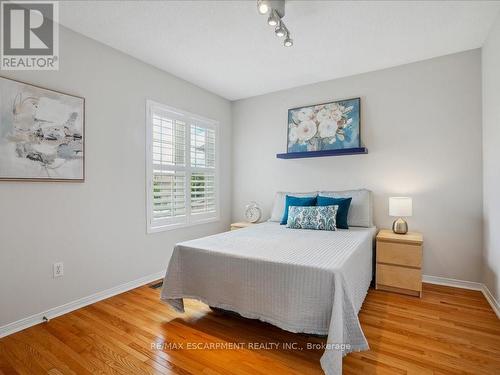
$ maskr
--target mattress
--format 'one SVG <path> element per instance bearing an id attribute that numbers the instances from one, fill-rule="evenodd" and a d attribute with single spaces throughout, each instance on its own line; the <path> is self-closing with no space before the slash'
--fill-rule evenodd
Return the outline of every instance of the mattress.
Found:
<path id="1" fill-rule="evenodd" d="M 360 326 L 357 315 L 365 297 L 372 278 L 372 248 L 376 229 L 352 227 L 348 230 L 322 231 L 289 229 L 274 222 L 266 222 L 241 229 L 180 243 L 174 248 L 164 281 L 161 298 L 179 311 L 184 311 L 182 298 L 195 298 L 215 307 L 237 312 L 247 318 L 259 319 L 291 332 L 328 335 L 325 352 L 321 359 L 321 365 L 326 374 L 341 374 L 343 355 L 353 351 L 368 350 L 368 345 Z"/>

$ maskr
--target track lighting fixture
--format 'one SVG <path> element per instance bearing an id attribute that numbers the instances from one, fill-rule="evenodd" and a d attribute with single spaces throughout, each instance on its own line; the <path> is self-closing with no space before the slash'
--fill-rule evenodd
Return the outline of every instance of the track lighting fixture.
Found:
<path id="1" fill-rule="evenodd" d="M 262 15 L 269 14 L 267 22 L 271 26 L 275 27 L 275 34 L 279 37 L 285 37 L 284 46 L 289 47 L 293 46 L 293 39 L 291 39 L 289 31 L 283 21 L 285 14 L 285 0 L 257 0 L 257 4 L 258 12 Z"/>

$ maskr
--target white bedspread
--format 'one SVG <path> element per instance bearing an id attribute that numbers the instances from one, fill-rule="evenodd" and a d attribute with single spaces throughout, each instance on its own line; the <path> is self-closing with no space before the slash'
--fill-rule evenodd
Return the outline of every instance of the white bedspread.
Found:
<path id="1" fill-rule="evenodd" d="M 289 229 L 274 222 L 267 222 L 246 228 L 180 243 L 175 248 L 164 281 L 161 298 L 179 311 L 184 312 L 183 298 L 195 298 L 212 306 L 234 311 L 245 317 L 259 319 L 289 331 L 328 335 L 326 349 L 321 359 L 322 368 L 327 375 L 342 374 L 342 356 L 353 351 L 368 350 L 368 345 L 361 328 L 357 315 L 365 297 L 372 277 L 372 245 L 376 229 L 354 227 L 348 230 L 322 231 Z"/>

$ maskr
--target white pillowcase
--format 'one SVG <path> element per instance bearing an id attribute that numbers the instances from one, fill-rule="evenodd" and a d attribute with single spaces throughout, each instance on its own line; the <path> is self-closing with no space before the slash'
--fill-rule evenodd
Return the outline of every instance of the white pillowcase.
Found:
<path id="1" fill-rule="evenodd" d="M 267 221 L 276 222 L 281 222 L 284 214 L 285 207 L 285 203 L 286 195 L 294 196 L 299 197 L 313 197 L 319 194 L 316 190 L 313 192 L 302 193 L 288 192 L 277 192 L 274 199 L 273 208 L 271 212 L 271 218 Z"/>
<path id="2" fill-rule="evenodd" d="M 360 189 L 358 190 L 334 191 L 320 191 L 317 195 L 338 198 L 344 198 L 351 197 L 352 199 L 348 214 L 348 226 L 367 227 L 373 227 L 373 218 L 372 195 L 370 190 L 364 189 Z"/>

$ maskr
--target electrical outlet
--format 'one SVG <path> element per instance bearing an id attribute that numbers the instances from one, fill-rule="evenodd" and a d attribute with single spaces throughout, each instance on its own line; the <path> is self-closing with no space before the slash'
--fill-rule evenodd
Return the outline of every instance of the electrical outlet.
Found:
<path id="1" fill-rule="evenodd" d="M 63 262 L 58 262 L 53 264 L 53 277 L 55 278 L 60 277 L 64 275 L 64 266 Z"/>

